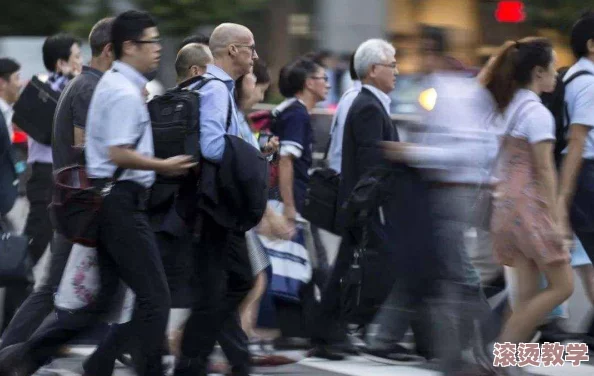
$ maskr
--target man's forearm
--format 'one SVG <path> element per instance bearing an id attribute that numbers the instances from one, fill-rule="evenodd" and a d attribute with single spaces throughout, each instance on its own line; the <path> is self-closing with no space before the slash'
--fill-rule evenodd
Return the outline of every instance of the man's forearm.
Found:
<path id="1" fill-rule="evenodd" d="M 115 165 L 122 168 L 130 169 L 143 170 L 156 171 L 158 172 L 162 170 L 163 166 L 163 160 L 156 158 L 146 156 L 139 153 L 135 150 L 122 147 L 109 147 L 109 154 L 110 158 Z"/>
<path id="2" fill-rule="evenodd" d="M 74 129 L 74 145 L 72 146 L 80 147 L 84 147 L 85 139 L 85 130 L 81 128 L 75 126 Z"/>
<path id="3" fill-rule="evenodd" d="M 562 166 L 560 177 L 559 198 L 567 208 L 571 204 L 575 191 L 577 183 L 577 179 L 582 166 L 582 158 L 586 135 L 582 133 L 578 132 L 578 134 L 570 137 L 568 148 L 568 152 L 565 157 Z"/>
<path id="4" fill-rule="evenodd" d="M 279 164 L 279 188 L 282 200 L 285 206 L 291 207 L 295 207 L 294 197 L 293 192 L 293 182 L 294 178 L 293 173 L 293 162 L 291 157 L 281 157 Z"/>

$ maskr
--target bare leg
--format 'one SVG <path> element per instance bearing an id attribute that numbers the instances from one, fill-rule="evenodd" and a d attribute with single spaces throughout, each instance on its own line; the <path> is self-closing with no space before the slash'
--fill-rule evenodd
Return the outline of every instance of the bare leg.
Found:
<path id="1" fill-rule="evenodd" d="M 257 311 L 261 299 L 266 290 L 267 280 L 266 272 L 262 271 L 257 276 L 253 287 L 240 305 L 239 309 L 242 328 L 249 338 L 256 336 L 254 332 L 257 315 Z"/>
<path id="2" fill-rule="evenodd" d="M 543 271 L 548 282 L 548 287 L 536 293 L 534 286 L 538 286 L 540 281 L 540 273 L 535 263 L 518 254 L 513 272 L 518 279 L 520 288 L 518 296 L 518 303 L 511 316 L 505 325 L 498 342 L 506 342 L 517 343 L 528 340 L 542 320 L 557 306 L 569 298 L 573 291 L 573 274 L 571 266 L 567 263 L 547 266 Z"/>

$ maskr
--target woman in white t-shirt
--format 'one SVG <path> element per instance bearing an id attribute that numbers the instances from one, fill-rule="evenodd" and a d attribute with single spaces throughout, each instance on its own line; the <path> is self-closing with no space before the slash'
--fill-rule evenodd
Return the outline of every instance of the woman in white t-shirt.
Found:
<path id="1" fill-rule="evenodd" d="M 540 93 L 553 91 L 556 83 L 556 57 L 550 42 L 544 38 L 527 38 L 517 42 L 506 42 L 493 60 L 489 70 L 482 78 L 486 87 L 491 93 L 504 117 L 506 125 L 495 175 L 498 180 L 494 202 L 491 226 L 494 256 L 498 262 L 511 267 L 513 275 L 519 280 L 518 303 L 496 342 L 526 343 L 548 314 L 571 295 L 573 288 L 573 277 L 568 249 L 561 234 L 556 202 L 557 180 L 553 158 L 553 150 L 555 138 L 555 123 L 552 115 L 540 100 Z M 545 289 L 540 289 L 541 271 L 545 276 L 549 286 Z"/>

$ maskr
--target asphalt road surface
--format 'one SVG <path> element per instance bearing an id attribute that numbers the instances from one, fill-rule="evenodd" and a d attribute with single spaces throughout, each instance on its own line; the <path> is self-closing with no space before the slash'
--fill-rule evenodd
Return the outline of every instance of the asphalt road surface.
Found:
<path id="1" fill-rule="evenodd" d="M 300 361 L 291 365 L 275 367 L 265 367 L 253 369 L 252 376 L 269 375 L 296 376 L 417 376 L 437 376 L 441 375 L 434 364 L 428 364 L 416 366 L 402 366 L 386 365 L 374 362 L 358 356 L 350 357 L 342 361 L 333 362 L 314 358 L 305 358 L 303 351 L 286 351 L 281 354 Z M 35 376 L 80 376 L 82 372 L 81 365 L 84 357 L 92 352 L 92 347 L 74 347 L 70 356 L 58 359 L 38 372 Z M 574 367 L 568 364 L 556 367 L 527 367 L 527 371 L 536 375 L 565 376 L 589 376 L 594 375 L 594 356 L 589 363 Z M 131 376 L 136 375 L 133 371 L 118 363 L 113 376 Z M 211 376 L 217 376 L 220 374 L 211 374 Z"/>

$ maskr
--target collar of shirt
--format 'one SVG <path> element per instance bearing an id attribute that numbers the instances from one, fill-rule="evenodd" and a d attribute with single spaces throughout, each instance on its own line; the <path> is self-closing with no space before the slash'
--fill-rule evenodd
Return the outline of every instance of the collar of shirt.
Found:
<path id="1" fill-rule="evenodd" d="M 594 72 L 594 62 L 591 60 L 585 57 L 583 57 L 578 60 L 578 66 L 583 69 L 587 70 L 591 72 Z"/>
<path id="2" fill-rule="evenodd" d="M 112 69 L 120 73 L 130 81 L 142 91 L 145 87 L 148 82 L 148 79 L 134 68 L 128 64 L 121 61 L 114 61 Z"/>
<path id="3" fill-rule="evenodd" d="M 65 88 L 69 81 L 68 77 L 61 75 L 63 74 L 53 72 L 49 75 L 48 82 L 53 91 L 60 92 Z"/>
<path id="4" fill-rule="evenodd" d="M 385 93 L 375 87 L 367 84 L 362 86 L 370 91 L 377 97 L 384 107 L 387 113 L 390 114 L 390 107 L 391 99 L 388 94 Z"/>
<path id="5" fill-rule="evenodd" d="M 12 139 L 14 131 L 12 125 L 12 119 L 14 112 L 12 106 L 7 103 L 4 99 L 0 98 L 0 112 L 2 113 L 0 116 L 3 116 L 9 133 L 10 138 Z"/>
<path id="6" fill-rule="evenodd" d="M 360 91 L 362 87 L 363 86 L 361 81 L 360 80 L 357 80 L 353 81 L 353 86 L 348 90 L 355 90 Z"/>
<path id="7" fill-rule="evenodd" d="M 99 71 L 99 70 L 89 66 L 84 65 L 86 66 L 83 66 L 82 71 L 83 74 L 88 74 L 96 76 L 97 78 L 101 78 L 103 74 L 103 72 Z"/>
<path id="8" fill-rule="evenodd" d="M 535 93 L 531 90 L 525 89 L 521 88 L 523 89 L 519 89 L 516 95 L 518 99 L 518 101 L 533 100 L 540 102 L 542 102 L 541 98 Z"/>
<path id="9" fill-rule="evenodd" d="M 9 116 L 7 115 L 12 115 L 13 111 L 13 110 L 12 106 L 7 103 L 3 98 L 0 98 L 0 113 L 1 111 L 5 118 L 5 119 Z"/>
<path id="10" fill-rule="evenodd" d="M 217 66 L 213 64 L 208 64 L 207 66 L 206 73 L 214 77 L 215 78 L 222 80 L 228 88 L 230 92 L 233 92 L 234 88 L 234 81 L 224 70 Z"/>

